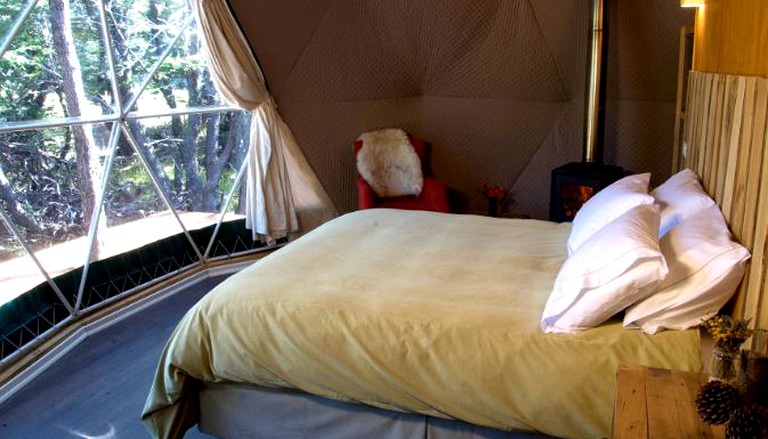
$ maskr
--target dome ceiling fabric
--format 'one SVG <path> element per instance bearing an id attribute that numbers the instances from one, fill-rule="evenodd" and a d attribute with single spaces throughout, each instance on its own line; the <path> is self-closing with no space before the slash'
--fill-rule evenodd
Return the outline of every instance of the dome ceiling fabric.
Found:
<path id="1" fill-rule="evenodd" d="M 462 195 L 463 210 L 480 210 L 482 201 L 475 189 L 485 183 L 512 187 L 516 206 L 539 216 L 546 216 L 548 182 L 551 169 L 580 156 L 588 14 L 586 1 L 567 0 L 407 1 L 286 1 L 280 2 L 232 0 L 231 5 L 250 42 L 281 111 L 307 157 L 339 209 L 346 212 L 355 206 L 353 140 L 363 131 L 396 126 L 434 143 L 433 170 L 441 178 Z"/>

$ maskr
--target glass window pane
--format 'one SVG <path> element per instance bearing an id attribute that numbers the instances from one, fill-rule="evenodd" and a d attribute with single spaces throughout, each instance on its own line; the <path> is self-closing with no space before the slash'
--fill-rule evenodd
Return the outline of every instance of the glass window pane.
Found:
<path id="1" fill-rule="evenodd" d="M 121 85 L 124 104 L 137 94 L 141 93 L 136 105 L 129 110 L 143 114 L 153 114 L 191 107 L 208 107 L 222 105 L 217 93 L 212 89 L 196 26 L 193 18 L 191 25 L 184 29 L 184 25 L 193 15 L 186 0 L 152 1 L 133 1 L 121 0 L 111 2 L 110 26 L 118 61 L 118 81 Z M 162 56 L 180 32 L 181 38 L 163 61 Z M 146 89 L 142 91 L 140 86 L 151 75 L 150 80 Z"/>
<path id="2" fill-rule="evenodd" d="M 16 2 L 6 3 L 0 3 L 0 39 L 4 38 L 10 31 L 20 13 L 22 8 L 26 6 L 27 1 L 20 0 Z"/>
<path id="3" fill-rule="evenodd" d="M 199 228 L 216 222 L 230 191 L 235 184 L 234 180 L 244 160 L 247 148 L 249 121 L 248 113 L 238 111 L 195 114 L 181 116 L 140 119 L 146 129 L 146 143 L 151 146 L 150 152 L 157 161 L 156 169 L 161 183 L 188 230 Z M 239 191 L 235 188 L 234 198 L 227 211 L 235 215 L 240 205 Z"/>
<path id="4" fill-rule="evenodd" d="M 48 7 L 48 2 L 40 2 L 0 60 L 0 122 L 44 120 L 78 116 L 91 117 L 114 113 L 111 108 L 112 94 L 108 71 L 106 53 L 100 39 L 100 28 L 98 10 L 89 2 L 73 2 L 70 13 L 64 14 L 57 9 Z"/>
<path id="5" fill-rule="evenodd" d="M 0 144 L 7 145 L 10 153 L 0 155 L 0 167 L 8 182 L 2 202 L 12 221 L 49 275 L 53 277 L 82 266 L 86 259 L 88 247 L 87 233 L 100 190 L 103 170 L 103 158 L 110 126 L 99 124 L 4 133 L 0 135 Z M 10 236 L 7 230 L 5 237 L 11 243 L 7 252 L 0 254 L 0 278 L 5 279 L 0 286 L 9 295 L 15 296 L 40 283 L 44 279 L 31 259 L 21 255 L 21 246 L 9 240 Z M 77 145 L 84 139 L 88 139 L 89 145 Z M 98 248 L 94 248 L 94 257 L 98 257 Z M 81 151 L 88 151 L 87 158 Z"/>
<path id="6" fill-rule="evenodd" d="M 0 322 L 0 339 L 19 330 L 13 322 L 23 320 L 44 332 L 69 314 L 54 290 L 59 290 L 72 305 L 82 285 L 81 309 L 87 310 L 114 297 L 194 265 L 206 251 L 222 210 L 226 211 L 225 222 L 211 249 L 211 257 L 222 258 L 262 247 L 243 226 L 244 185 L 235 179 L 248 150 L 250 117 L 245 111 L 222 111 L 223 104 L 210 78 L 187 0 L 110 0 L 96 1 L 40 0 L 0 61 L 0 207 L 20 236 L 21 242 L 4 223 L 0 230 L 0 304 L 14 295 L 36 305 L 23 314 Z M 0 4 L 0 33 L 9 31 L 25 2 Z M 33 258 L 23 252 L 26 243 L 58 288 L 50 288 Z M 109 43 L 103 40 L 100 4 L 105 5 Z M 117 107 L 116 88 L 124 107 L 136 94 L 137 98 L 128 114 Z M 93 215 L 104 188 L 104 203 L 99 215 Z M 110 51 L 114 54 L 116 71 L 108 63 Z M 87 280 L 80 282 L 87 261 Z M 1 345 L 0 360 L 9 355 Z M 182 233 L 186 227 L 193 243 Z M 116 139 L 114 151 L 109 139 Z"/>

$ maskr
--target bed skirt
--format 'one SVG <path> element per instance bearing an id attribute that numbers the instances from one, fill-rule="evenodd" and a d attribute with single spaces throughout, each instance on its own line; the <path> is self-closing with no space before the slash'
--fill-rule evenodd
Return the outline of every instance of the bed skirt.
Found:
<path id="1" fill-rule="evenodd" d="M 199 395 L 201 416 L 198 427 L 201 432 L 225 439 L 251 438 L 288 439 L 310 438 L 317 439 L 354 439 L 365 438 L 388 439 L 540 439 L 553 437 L 529 432 L 511 432 L 482 427 L 455 420 L 442 419 L 418 414 L 404 413 L 323 398 L 296 391 L 261 388 L 256 386 L 232 384 L 205 384 Z"/>

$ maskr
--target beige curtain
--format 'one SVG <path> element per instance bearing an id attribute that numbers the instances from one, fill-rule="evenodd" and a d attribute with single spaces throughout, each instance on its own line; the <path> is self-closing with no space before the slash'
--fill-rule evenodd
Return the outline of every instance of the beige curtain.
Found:
<path id="1" fill-rule="evenodd" d="M 251 51 L 249 45 L 234 19 L 225 0 L 193 0 L 192 4 L 208 60 L 211 76 L 217 89 L 224 99 L 231 104 L 252 112 L 251 129 L 251 143 L 247 159 L 246 226 L 253 231 L 253 237 L 272 243 L 276 239 L 307 231 L 338 215 L 336 209 L 303 155 L 288 126 L 283 122 L 267 89 L 262 72 Z"/>

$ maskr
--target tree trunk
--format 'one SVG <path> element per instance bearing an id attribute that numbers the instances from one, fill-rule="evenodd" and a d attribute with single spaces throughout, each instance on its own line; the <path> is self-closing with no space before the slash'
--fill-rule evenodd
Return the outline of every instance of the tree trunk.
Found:
<path id="1" fill-rule="evenodd" d="M 201 126 L 201 116 L 198 114 L 191 114 L 187 116 L 187 122 L 186 131 L 182 141 L 180 154 L 182 161 L 182 167 L 184 171 L 186 185 L 186 191 L 190 204 L 188 208 L 193 211 L 202 211 L 202 183 L 199 164 L 197 156 L 197 141 Z M 201 102 L 200 90 L 199 85 L 200 77 L 199 73 L 195 70 L 190 69 L 185 72 L 185 76 L 189 98 L 189 106 L 192 107 L 198 106 Z M 196 39 L 193 38 L 192 47 L 196 44 Z"/>
<path id="2" fill-rule="evenodd" d="M 0 167 L 0 200 L 14 223 L 23 227 L 25 231 L 38 233 L 41 232 L 41 227 L 33 217 L 25 213 L 15 196 L 7 178 L 4 173 L 2 167 Z"/>
<path id="3" fill-rule="evenodd" d="M 218 188 L 220 181 L 225 170 L 229 165 L 238 142 L 242 121 L 241 113 L 236 112 L 225 115 L 215 114 L 209 114 L 208 131 L 217 133 L 215 137 L 209 135 L 206 152 L 206 179 L 203 202 L 207 211 L 220 211 L 222 201 Z M 221 125 L 228 127 L 226 139 L 221 139 Z M 224 148 L 218 153 L 218 143 L 224 141 Z"/>
<path id="4" fill-rule="evenodd" d="M 115 53 L 118 89 L 123 105 L 133 97 L 130 87 L 133 75 L 133 67 L 137 62 L 130 62 L 132 57 L 125 36 L 125 32 L 119 27 L 125 23 L 112 20 L 108 20 L 108 30 L 112 44 L 112 49 Z M 146 146 L 147 142 L 144 126 L 138 121 L 132 120 L 128 122 L 129 130 L 136 141 L 138 147 L 147 158 L 149 166 L 157 177 L 161 187 L 167 195 L 172 196 L 172 188 L 170 180 L 164 170 L 162 165 Z M 126 12 L 122 8 L 119 2 L 114 2 L 110 0 L 103 0 L 104 6 L 113 18 L 126 16 Z M 121 137 L 118 150 L 118 156 L 129 156 L 135 153 L 125 138 Z M 100 22 L 99 10 L 94 7 L 86 7 L 86 11 L 93 21 Z M 111 107 L 115 103 L 109 103 Z"/>
<path id="5" fill-rule="evenodd" d="M 160 31 L 162 24 L 159 20 L 157 0 L 150 0 L 148 6 L 148 10 L 147 19 L 154 25 L 152 30 L 155 34 L 151 41 L 152 45 L 149 51 L 152 55 L 159 57 L 165 49 L 167 43 L 163 37 L 163 33 Z M 170 81 L 166 76 L 161 78 L 156 78 L 158 81 L 158 87 L 168 106 L 172 109 L 176 109 L 177 105 L 175 97 L 173 93 L 173 87 Z M 175 115 L 171 117 L 171 134 L 172 138 L 180 138 L 182 134 L 182 122 L 179 116 Z"/>
<path id="6" fill-rule="evenodd" d="M 180 154 L 182 162 L 182 167 L 184 171 L 186 191 L 189 201 L 187 208 L 193 211 L 202 211 L 202 182 L 197 154 L 197 139 L 201 126 L 200 115 L 189 115 L 187 118 L 187 129 L 183 139 Z"/>
<path id="7" fill-rule="evenodd" d="M 80 65 L 72 35 L 69 0 L 49 0 L 53 36 L 54 50 L 62 78 L 62 84 L 65 96 L 64 104 L 68 115 L 73 116 L 82 115 L 81 106 L 86 100 Z M 83 221 L 86 231 L 90 228 L 100 189 L 98 180 L 101 173 L 96 159 L 98 151 L 91 131 L 82 125 L 72 125 L 71 130 L 77 157 L 78 186 L 82 209 Z M 98 234 L 99 226 L 92 250 L 92 260 L 98 259 Z M 106 226 L 105 216 L 103 211 L 98 220 L 101 226 Z"/>
<path id="8" fill-rule="evenodd" d="M 160 22 L 158 8 L 157 0 L 150 0 L 148 4 L 148 9 L 147 18 L 153 25 L 152 31 L 154 32 L 149 53 L 159 58 L 165 49 L 167 43 L 163 37 L 161 30 L 162 23 Z M 162 75 L 155 78 L 159 90 L 169 108 L 173 109 L 177 109 L 177 104 L 173 90 L 173 86 L 168 77 Z M 183 192 L 184 186 L 183 173 L 183 169 L 181 165 L 181 158 L 177 150 L 176 159 L 174 163 L 174 177 L 172 182 L 174 190 L 178 193 Z M 171 131 L 170 138 L 175 139 L 181 139 L 183 135 L 183 125 L 181 117 L 174 114 L 171 118 Z"/>

